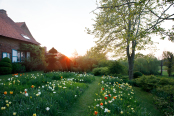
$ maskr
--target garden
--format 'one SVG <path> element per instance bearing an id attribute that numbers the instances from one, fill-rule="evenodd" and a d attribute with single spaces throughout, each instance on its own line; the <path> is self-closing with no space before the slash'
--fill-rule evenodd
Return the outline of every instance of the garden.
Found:
<path id="1" fill-rule="evenodd" d="M 164 115 L 169 116 L 174 114 L 174 103 L 173 99 L 174 93 L 173 91 L 174 87 L 174 78 L 172 77 L 173 73 L 169 67 L 168 62 L 164 60 L 163 75 L 160 74 L 160 61 L 152 55 L 148 55 L 136 54 L 133 76 L 134 79 L 130 80 L 128 74 L 128 62 L 126 59 L 122 59 L 115 61 L 107 60 L 105 53 L 97 53 L 92 49 L 84 56 L 79 56 L 74 59 L 68 60 L 70 65 L 63 63 L 65 66 L 62 65 L 61 71 L 58 71 L 58 62 L 66 57 L 58 59 L 55 58 L 54 52 L 58 52 L 54 49 L 49 50 L 52 52 L 51 56 L 44 57 L 41 55 L 43 59 L 42 61 L 35 63 L 32 58 L 21 63 L 11 63 L 11 60 L 7 58 L 3 58 L 0 62 L 0 70 L 2 75 L 0 75 L 0 98 L 1 106 L 0 115 L 5 116 L 17 115 L 18 116 L 55 116 L 59 115 L 62 116 L 76 116 L 80 115 L 87 116 L 91 115 L 104 116 L 113 116 L 117 115 L 124 116 L 131 116 L 135 115 L 140 116 L 144 116 L 148 115 L 155 116 L 162 116 Z M 72 66 L 73 62 L 77 62 L 75 66 Z M 168 75 L 170 71 L 170 76 Z"/>
<path id="2" fill-rule="evenodd" d="M 1 79 L 0 82 L 1 93 L 0 98 L 1 106 L 0 115 L 5 116 L 17 115 L 22 116 L 26 115 L 27 116 L 34 116 L 38 115 L 43 116 L 63 115 L 66 110 L 68 110 L 88 87 L 88 85 L 84 83 L 90 83 L 96 79 L 93 75 L 85 74 L 80 74 L 69 72 L 51 72 L 46 74 L 42 73 L 32 74 L 28 75 L 23 73 L 19 74 L 15 74 L 11 75 L 12 76 L 7 79 Z"/>
<path id="3" fill-rule="evenodd" d="M 0 115 L 5 116 L 17 115 L 22 116 L 24 115 L 29 116 L 38 116 L 69 115 L 70 111 L 73 107 L 79 100 L 88 89 L 92 89 L 95 93 L 92 93 L 91 102 L 86 108 L 87 116 L 91 115 L 106 116 L 113 116 L 117 115 L 124 116 L 129 116 L 135 115 L 140 116 L 153 115 L 146 108 L 146 106 L 142 105 L 136 94 L 132 85 L 138 86 L 144 90 L 147 91 L 153 90 L 155 103 L 158 107 L 156 108 L 162 108 L 163 113 L 173 114 L 172 104 L 173 102 L 172 91 L 170 91 L 174 80 L 167 80 L 167 78 L 162 78 L 160 79 L 154 76 L 143 76 L 132 81 L 129 81 L 127 77 L 122 76 L 118 77 L 110 76 L 94 76 L 91 74 L 81 74 L 73 72 L 47 72 L 49 73 L 36 72 L 34 73 L 30 72 L 29 74 L 23 73 L 8 75 L 9 78 L 2 78 L 2 75 L 0 81 L 1 93 L 0 98 L 1 106 Z M 95 88 L 89 88 L 90 84 L 95 83 Z M 159 81 L 153 81 L 156 79 Z M 94 90 L 98 87 L 98 90 Z M 85 99 L 83 102 L 85 105 Z M 84 96 L 87 98 L 88 95 Z"/>

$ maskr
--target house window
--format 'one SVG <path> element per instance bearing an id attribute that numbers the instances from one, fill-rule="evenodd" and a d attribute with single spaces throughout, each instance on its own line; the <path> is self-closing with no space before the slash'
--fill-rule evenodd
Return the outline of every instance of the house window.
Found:
<path id="1" fill-rule="evenodd" d="M 27 52 L 27 56 L 25 57 L 29 58 L 30 56 L 30 52 Z"/>
<path id="2" fill-rule="evenodd" d="M 2 58 L 8 57 L 9 59 L 10 57 L 10 53 L 3 52 L 2 54 Z"/>
<path id="3" fill-rule="evenodd" d="M 25 52 L 21 52 L 21 61 L 24 61 L 25 57 Z"/>
<path id="4" fill-rule="evenodd" d="M 27 35 L 21 34 L 24 38 L 30 40 L 30 39 Z"/>
<path id="5" fill-rule="evenodd" d="M 12 62 L 17 62 L 18 54 L 17 50 L 14 50 L 13 48 L 12 53 Z"/>
<path id="6" fill-rule="evenodd" d="M 12 52 L 12 62 L 20 62 L 25 60 L 25 58 L 29 58 L 30 56 L 30 52 L 24 52 L 18 51 L 13 49 Z"/>
<path id="7" fill-rule="evenodd" d="M 21 56 L 20 51 L 17 51 L 17 62 L 20 62 L 21 60 Z"/>

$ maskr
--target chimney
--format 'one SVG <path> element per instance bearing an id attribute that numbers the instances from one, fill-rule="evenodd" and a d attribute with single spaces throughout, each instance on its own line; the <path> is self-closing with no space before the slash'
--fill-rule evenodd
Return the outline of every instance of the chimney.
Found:
<path id="1" fill-rule="evenodd" d="M 7 15 L 5 10 L 4 9 L 0 9 L 0 13 L 6 15 Z"/>

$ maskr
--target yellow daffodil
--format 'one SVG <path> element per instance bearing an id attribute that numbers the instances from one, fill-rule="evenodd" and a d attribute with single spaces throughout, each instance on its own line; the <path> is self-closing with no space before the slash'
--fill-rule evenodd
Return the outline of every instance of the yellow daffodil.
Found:
<path id="1" fill-rule="evenodd" d="M 16 112 L 13 112 L 13 115 L 16 115 Z"/>
<path id="2" fill-rule="evenodd" d="M 7 107 L 9 107 L 9 104 L 6 104 Z"/>
<path id="3" fill-rule="evenodd" d="M 36 116 L 36 113 L 34 113 L 33 116 Z"/>

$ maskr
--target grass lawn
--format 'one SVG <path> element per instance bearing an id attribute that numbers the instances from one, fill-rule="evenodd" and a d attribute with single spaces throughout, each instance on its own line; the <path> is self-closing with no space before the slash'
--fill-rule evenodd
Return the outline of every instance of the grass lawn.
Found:
<path id="1" fill-rule="evenodd" d="M 101 90 L 101 86 L 98 85 L 99 82 L 100 84 L 101 78 L 102 77 L 96 76 L 95 81 L 89 84 L 90 83 L 86 84 L 89 86 L 87 90 L 82 94 L 72 106 L 72 107 L 65 112 L 62 112 L 63 115 L 68 116 L 84 116 L 88 116 L 89 114 L 89 110 L 88 106 L 91 106 L 93 104 L 95 96 L 97 96 L 94 94 Z M 137 87 L 133 87 L 135 95 L 135 96 L 140 103 L 141 105 L 139 106 L 146 108 L 146 111 L 148 115 L 153 116 L 162 116 L 160 112 L 160 111 L 157 110 L 156 107 L 153 102 L 153 95 L 144 91 Z M 11 77 L 12 77 L 11 73 L 10 75 L 0 75 L 0 79 L 7 79 Z M 43 71 L 35 71 L 31 72 L 27 72 L 24 74 L 32 74 L 43 73 Z M 44 94 L 47 95 L 49 94 Z"/>
<path id="2" fill-rule="evenodd" d="M 32 74 L 36 75 L 38 73 L 43 73 L 43 71 L 32 71 L 30 72 L 26 72 L 23 74 L 31 75 Z M 13 76 L 11 75 L 13 74 L 9 74 L 7 75 L 0 75 L 0 79 L 7 79 Z M 19 75 L 22 74 L 24 73 L 19 73 Z"/>
<path id="3" fill-rule="evenodd" d="M 137 87 L 133 87 L 135 93 L 138 101 L 140 102 L 143 107 L 147 108 L 147 111 L 150 116 L 162 116 L 162 115 L 158 109 L 156 107 L 153 102 L 153 96 L 154 98 L 153 94 L 146 92 L 142 90 L 140 89 L 142 88 Z"/>
<path id="4" fill-rule="evenodd" d="M 88 106 L 90 106 L 94 101 L 95 95 L 96 97 L 95 93 L 96 93 L 100 90 L 100 86 L 98 86 L 99 81 L 100 83 L 101 77 L 97 77 L 94 79 L 96 79 L 93 83 L 89 84 L 88 83 L 89 87 L 82 95 L 77 101 L 75 104 L 73 104 L 72 108 L 65 113 L 64 115 L 67 116 L 89 116 L 89 112 L 88 108 L 89 110 Z"/>

